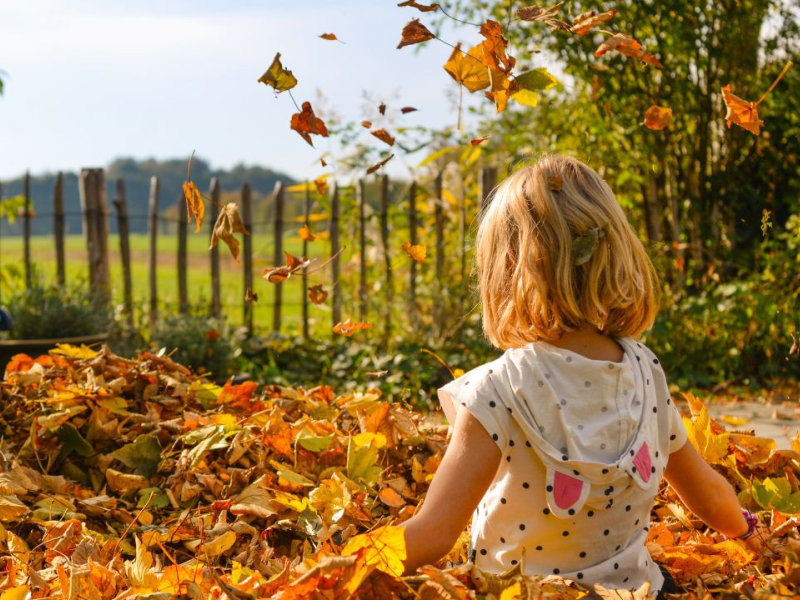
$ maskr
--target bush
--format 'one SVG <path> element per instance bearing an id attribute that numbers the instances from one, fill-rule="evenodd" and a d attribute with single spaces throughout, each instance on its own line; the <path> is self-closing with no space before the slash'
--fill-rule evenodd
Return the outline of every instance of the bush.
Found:
<path id="1" fill-rule="evenodd" d="M 234 349 L 231 332 L 224 321 L 200 314 L 186 314 L 175 316 L 170 316 L 160 320 L 149 344 L 158 348 L 166 348 L 174 360 L 191 368 L 202 374 L 210 374 L 217 380 L 224 380 L 230 375 L 233 363 Z"/>

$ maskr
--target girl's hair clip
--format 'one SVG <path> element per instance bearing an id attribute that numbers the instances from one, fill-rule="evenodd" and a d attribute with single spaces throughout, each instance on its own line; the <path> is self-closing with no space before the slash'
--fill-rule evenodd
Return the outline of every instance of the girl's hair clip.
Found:
<path id="1" fill-rule="evenodd" d="M 594 252 L 599 246 L 600 239 L 604 238 L 606 234 L 604 227 L 595 227 L 574 238 L 572 242 L 572 247 L 573 265 L 578 266 L 583 264 L 589 261 Z"/>

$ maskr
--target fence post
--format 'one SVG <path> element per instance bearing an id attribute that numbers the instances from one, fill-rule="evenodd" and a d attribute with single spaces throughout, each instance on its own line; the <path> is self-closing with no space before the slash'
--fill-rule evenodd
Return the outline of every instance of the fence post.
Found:
<path id="1" fill-rule="evenodd" d="M 416 181 L 412 181 L 409 193 L 409 207 L 408 211 L 409 231 L 409 241 L 412 246 L 417 244 L 417 223 L 416 200 Z M 410 263 L 409 285 L 410 293 L 411 314 L 412 319 L 416 319 L 416 283 L 417 263 L 413 259 Z"/>
<path id="2" fill-rule="evenodd" d="M 388 175 L 383 174 L 380 179 L 381 181 L 381 201 L 380 212 L 381 232 L 385 269 L 385 302 L 386 302 L 384 319 L 385 323 L 384 335 L 385 343 L 389 343 L 392 331 L 392 318 L 394 289 L 393 275 L 391 263 L 389 240 L 389 182 Z"/>
<path id="3" fill-rule="evenodd" d="M 0 241 L 2 238 L 2 228 L 3 220 L 4 219 L 0 218 Z M 2 200 L 2 184 L 0 181 L 0 200 Z M 0 286 L 0 300 L 2 297 L 2 286 Z M 2 252 L 0 252 L 0 259 L 2 256 Z"/>
<path id="4" fill-rule="evenodd" d="M 436 261 L 435 266 L 435 276 L 438 284 L 441 284 L 444 273 L 444 259 L 445 255 L 444 242 L 443 180 L 442 172 L 439 172 L 435 180 L 435 190 L 436 194 L 434 210 L 435 216 Z"/>
<path id="5" fill-rule="evenodd" d="M 102 291 L 110 301 L 110 269 L 107 244 L 108 229 L 106 221 L 107 213 L 106 194 L 104 181 L 103 170 L 98 168 L 88 168 L 80 170 L 79 187 L 81 204 L 84 215 L 84 228 L 89 258 L 89 281 L 93 289 Z"/>
<path id="6" fill-rule="evenodd" d="M 282 184 L 279 180 L 275 186 L 274 194 L 275 200 L 274 229 L 274 266 L 278 266 L 282 265 L 284 260 L 283 253 L 283 224 L 284 192 Z M 274 289 L 273 320 L 273 331 L 280 332 L 281 322 L 282 284 L 275 284 Z"/>
<path id="7" fill-rule="evenodd" d="M 57 175 L 53 193 L 54 219 L 54 229 L 56 248 L 57 270 L 57 281 L 60 287 L 64 287 L 66 282 L 65 273 L 64 232 L 64 216 L 63 193 L 63 176 L 60 171 Z"/>
<path id="8" fill-rule="evenodd" d="M 244 326 L 247 327 L 249 336 L 253 335 L 253 302 L 248 302 L 245 298 L 247 288 L 252 289 L 253 285 L 252 229 L 251 189 L 249 183 L 245 182 L 242 187 L 241 192 L 241 205 L 243 225 L 246 231 L 250 232 L 250 235 L 243 235 L 243 257 L 244 279 L 243 308 L 243 318 Z"/>
<path id="9" fill-rule="evenodd" d="M 149 317 L 149 328 L 151 335 L 155 330 L 158 313 L 157 280 L 157 250 L 158 216 L 159 185 L 158 176 L 151 176 L 148 206 L 148 226 L 149 240 L 148 261 L 149 283 L 150 302 Z"/>
<path id="10" fill-rule="evenodd" d="M 188 312 L 187 260 L 187 232 L 188 210 L 185 194 L 182 190 L 178 197 L 178 252 L 177 259 L 178 273 L 179 313 L 183 315 Z"/>
<path id="11" fill-rule="evenodd" d="M 221 313 L 220 269 L 219 246 L 214 246 L 210 251 L 211 275 L 212 287 L 211 308 L 211 312 L 214 317 L 219 317 Z M 209 238 L 213 235 L 214 226 L 218 217 L 220 205 L 220 188 L 218 179 L 216 177 L 211 180 L 209 192 L 210 201 Z"/>
<path id="12" fill-rule="evenodd" d="M 359 233 L 360 255 L 359 300 L 359 320 L 363 322 L 366 321 L 368 308 L 367 303 L 367 276 L 366 253 L 366 226 L 365 211 L 366 205 L 365 182 L 361 178 L 357 183 L 357 196 L 359 211 Z"/>
<path id="13" fill-rule="evenodd" d="M 331 188 L 331 217 L 329 226 L 331 246 L 331 254 L 333 257 L 331 265 L 332 271 L 332 316 L 333 326 L 341 322 L 341 297 L 339 284 L 340 270 L 340 257 L 337 255 L 340 249 L 339 242 L 339 191 L 337 183 L 335 181 Z M 334 338 L 338 335 L 333 333 Z"/>
<path id="14" fill-rule="evenodd" d="M 484 166 L 481 171 L 481 191 L 480 214 L 482 215 L 489 202 L 489 195 L 495 187 L 497 183 L 497 167 Z"/>
<path id="15" fill-rule="evenodd" d="M 305 268 L 302 271 L 302 332 L 303 338 L 307 340 L 309 337 L 309 327 L 308 322 L 309 316 L 308 277 Z M 311 183 L 306 182 L 304 209 L 304 224 L 308 229 L 309 225 L 309 215 L 311 212 L 311 196 L 310 189 Z M 308 254 L 308 241 L 303 239 L 302 252 L 303 260 Z"/>
<path id="16" fill-rule="evenodd" d="M 26 288 L 30 289 L 32 285 L 31 259 L 30 254 L 30 236 L 31 238 L 30 223 L 31 214 L 30 207 L 31 203 L 30 190 L 30 174 L 27 170 L 24 179 L 24 195 L 25 199 L 24 212 L 24 264 Z"/>
<path id="17" fill-rule="evenodd" d="M 132 332 L 134 326 L 132 292 L 132 280 L 130 260 L 129 231 L 128 213 L 127 206 L 125 184 L 123 179 L 119 178 L 116 183 L 115 198 L 113 202 L 117 211 L 121 259 L 122 263 L 124 288 L 124 304 L 128 325 Z M 62 228 L 63 226 L 63 214 L 62 216 Z"/>

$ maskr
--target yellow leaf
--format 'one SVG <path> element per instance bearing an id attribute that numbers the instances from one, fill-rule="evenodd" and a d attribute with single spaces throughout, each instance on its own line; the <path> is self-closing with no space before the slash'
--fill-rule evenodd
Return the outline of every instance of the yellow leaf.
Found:
<path id="1" fill-rule="evenodd" d="M 183 186 L 184 195 L 187 203 L 188 220 L 190 223 L 194 215 L 196 222 L 196 233 L 200 232 L 204 218 L 205 212 L 205 207 L 200 193 L 195 184 L 190 181 L 184 181 Z"/>
<path id="2" fill-rule="evenodd" d="M 20 585 L 6 590 L 0 596 L 0 600 L 27 600 L 31 597 L 30 590 L 29 586 L 25 585 Z"/>
<path id="3" fill-rule="evenodd" d="M 4 495 L 0 496 L 0 521 L 9 521 L 14 520 L 28 512 L 28 508 L 26 506 L 17 496 L 12 494 L 13 495 Z"/>
<path id="4" fill-rule="evenodd" d="M 377 448 L 381 448 L 387 445 L 387 441 L 386 436 L 381 433 L 376 433 L 366 432 L 353 436 L 353 441 L 357 447 L 364 447 L 374 443 Z"/>
<path id="5" fill-rule="evenodd" d="M 413 245 L 409 242 L 402 243 L 402 249 L 406 254 L 408 256 L 414 260 L 421 263 L 426 263 L 426 245 Z"/>
<path id="6" fill-rule="evenodd" d="M 57 349 L 50 350 L 50 353 L 64 356 L 75 359 L 90 359 L 96 357 L 98 353 L 87 346 L 83 344 L 79 347 L 68 344 L 57 344 Z"/>
<path id="7" fill-rule="evenodd" d="M 483 58 L 484 52 L 482 44 L 474 47 L 468 51 L 465 55 L 458 44 L 445 64 L 444 68 L 451 77 L 460 84 L 467 88 L 472 93 L 488 87 L 491 83 L 487 67 L 483 62 Z"/>
<path id="8" fill-rule="evenodd" d="M 202 550 L 209 557 L 216 557 L 228 550 L 235 544 L 237 535 L 233 531 L 229 530 L 208 543 L 204 544 Z"/>
<path id="9" fill-rule="evenodd" d="M 514 100 L 519 104 L 534 107 L 538 106 L 538 93 L 534 91 L 524 89 L 517 92 L 510 97 Z"/>
<path id="10" fill-rule="evenodd" d="M 500 600 L 519 600 L 521 593 L 521 583 L 517 582 L 512 585 L 504 589 L 500 596 Z"/>
<path id="11" fill-rule="evenodd" d="M 342 556 L 349 556 L 363 550 L 362 555 L 367 565 L 375 566 L 379 570 L 395 577 L 401 577 L 404 571 L 404 566 L 403 562 L 406 558 L 406 548 L 403 528 L 391 526 L 385 526 L 376 529 L 372 532 L 356 536 L 350 539 L 342 551 Z"/>
<path id="12" fill-rule="evenodd" d="M 711 423 L 706 407 L 703 407 L 699 414 L 694 420 L 687 418 L 683 419 L 689 439 L 698 451 L 709 464 L 715 464 L 723 462 L 728 453 L 729 434 L 725 433 L 716 435 L 711 432 Z"/>

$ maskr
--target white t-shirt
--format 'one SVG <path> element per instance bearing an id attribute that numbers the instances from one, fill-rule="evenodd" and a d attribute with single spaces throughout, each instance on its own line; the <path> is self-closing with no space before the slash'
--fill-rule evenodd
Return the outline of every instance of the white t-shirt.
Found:
<path id="1" fill-rule="evenodd" d="M 617 339 L 625 352 L 621 363 L 589 359 L 577 353 L 539 341 L 504 353 L 499 359 L 468 372 L 439 390 L 440 399 L 449 399 L 455 410 L 466 408 L 492 436 L 502 453 L 501 463 L 493 481 L 472 517 L 472 544 L 475 564 L 484 571 L 500 573 L 520 563 L 524 574 L 557 574 L 591 587 L 597 582 L 607 588 L 636 590 L 648 579 L 654 591 L 662 587 L 664 578 L 645 547 L 653 502 L 670 453 L 680 449 L 688 438 L 679 412 L 671 401 L 664 372 L 652 351 L 632 338 Z M 456 414 L 446 414 L 453 423 Z"/>

